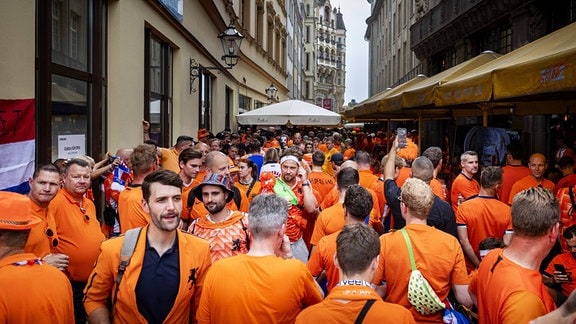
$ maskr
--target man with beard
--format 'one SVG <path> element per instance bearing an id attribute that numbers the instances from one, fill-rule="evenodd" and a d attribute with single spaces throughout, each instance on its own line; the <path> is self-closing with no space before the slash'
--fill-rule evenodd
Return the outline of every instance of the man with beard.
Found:
<path id="1" fill-rule="evenodd" d="M 166 170 L 158 170 L 146 176 L 142 185 L 143 200 L 142 207 L 150 216 L 150 223 L 142 228 L 136 229 L 138 238 L 122 278 L 118 279 L 120 269 L 121 253 L 124 257 L 124 242 L 128 235 L 106 240 L 101 246 L 101 251 L 85 290 L 84 305 L 89 316 L 89 323 L 126 323 L 131 322 L 145 323 L 184 323 L 195 322 L 194 315 L 198 304 L 205 275 L 211 264 L 208 242 L 178 230 L 182 205 L 182 180 L 176 173 Z"/>
<path id="2" fill-rule="evenodd" d="M 189 227 L 188 232 L 206 240 L 210 243 L 210 250 L 213 262 L 223 258 L 239 254 L 245 254 L 249 248 L 249 238 L 247 228 L 247 218 L 245 213 L 238 211 L 233 211 L 227 208 L 226 204 L 232 200 L 234 194 L 231 183 L 230 178 L 221 174 L 212 173 L 207 175 L 202 183 L 193 189 L 195 196 L 203 202 L 204 206 L 207 210 L 208 214 L 194 221 Z"/>

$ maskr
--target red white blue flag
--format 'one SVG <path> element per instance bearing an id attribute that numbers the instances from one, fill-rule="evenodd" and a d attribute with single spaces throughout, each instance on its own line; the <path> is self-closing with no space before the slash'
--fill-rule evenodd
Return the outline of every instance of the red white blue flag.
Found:
<path id="1" fill-rule="evenodd" d="M 5 191 L 10 191 L 22 193 L 27 193 L 29 190 L 28 178 L 32 176 L 35 164 L 35 99 L 22 99 L 20 100 L 0 100 L 0 190 Z"/>

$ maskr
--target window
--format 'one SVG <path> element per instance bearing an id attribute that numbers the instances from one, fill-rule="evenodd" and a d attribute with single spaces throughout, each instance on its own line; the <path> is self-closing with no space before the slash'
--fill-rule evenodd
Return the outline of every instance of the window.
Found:
<path id="1" fill-rule="evenodd" d="M 239 109 L 245 109 L 246 111 L 250 110 L 250 98 L 241 94 L 239 94 L 238 97 L 239 105 Z"/>
<path id="2" fill-rule="evenodd" d="M 207 73 L 200 76 L 200 84 L 201 92 L 199 98 L 200 102 L 199 103 L 200 110 L 199 111 L 199 128 L 205 128 L 209 130 L 211 129 L 211 109 L 212 87 L 212 75 Z"/>
<path id="3" fill-rule="evenodd" d="M 147 38 L 145 44 L 147 48 L 145 58 L 146 63 L 145 72 L 145 105 L 144 116 L 150 123 L 150 138 L 155 141 L 158 145 L 167 147 L 171 146 L 170 140 L 171 134 L 172 96 L 172 49 L 169 44 L 152 34 L 151 30 L 146 30 Z"/>
<path id="4" fill-rule="evenodd" d="M 105 127 L 106 115 L 106 69 L 105 64 L 106 46 L 105 27 L 107 7 L 107 0 L 44 0 L 36 2 L 36 80 L 37 120 L 41 121 L 37 126 L 36 146 L 37 150 L 36 163 L 49 163 L 60 157 L 68 157 L 64 152 L 64 145 L 70 144 L 77 148 L 76 152 L 98 157 L 105 151 L 106 135 Z"/>

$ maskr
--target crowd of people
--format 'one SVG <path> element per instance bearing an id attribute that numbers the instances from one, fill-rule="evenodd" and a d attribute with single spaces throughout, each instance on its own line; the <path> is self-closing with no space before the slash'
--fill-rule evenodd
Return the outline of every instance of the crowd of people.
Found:
<path id="1" fill-rule="evenodd" d="M 150 123 L 143 121 L 143 143 L 105 156 L 99 162 L 85 156 L 38 166 L 30 179 L 30 194 L 0 193 L 0 322 L 151 323 L 310 323 L 317 322 L 448 323 L 457 310 L 478 323 L 558 323 L 573 320 L 576 303 L 576 240 L 574 150 L 562 145 L 553 160 L 563 176 L 553 181 L 547 179 L 547 156 L 533 151 L 526 166 L 522 161 L 522 147 L 516 143 L 508 145 L 505 166 L 479 166 L 478 152 L 466 151 L 459 156 L 458 172 L 452 173 L 441 147 L 419 148 L 417 133 L 409 132 L 404 144 L 392 133 L 342 129 L 289 130 L 280 128 L 244 129 L 236 134 L 225 130 L 215 135 L 201 128 L 196 136 L 180 135 L 172 148 L 162 148 L 149 139 Z M 102 190 L 106 207 L 98 213 L 92 190 Z"/>

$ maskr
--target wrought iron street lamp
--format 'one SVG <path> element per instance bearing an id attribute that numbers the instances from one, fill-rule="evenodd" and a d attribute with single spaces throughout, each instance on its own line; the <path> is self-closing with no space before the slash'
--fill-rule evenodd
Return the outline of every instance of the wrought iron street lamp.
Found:
<path id="1" fill-rule="evenodd" d="M 268 99 L 268 104 L 269 104 L 273 103 L 276 99 L 276 95 L 278 90 L 272 83 L 265 91 Z"/>
<path id="2" fill-rule="evenodd" d="M 224 55 L 220 58 L 225 62 L 227 66 L 217 67 L 210 67 L 200 66 L 196 59 L 190 58 L 190 93 L 197 91 L 193 87 L 194 81 L 206 71 L 209 70 L 220 70 L 231 69 L 238 63 L 239 55 L 239 50 L 244 36 L 236 29 L 234 24 L 231 21 L 225 31 L 218 36 L 221 42 Z"/>

